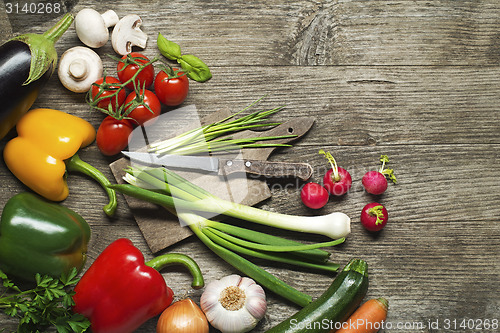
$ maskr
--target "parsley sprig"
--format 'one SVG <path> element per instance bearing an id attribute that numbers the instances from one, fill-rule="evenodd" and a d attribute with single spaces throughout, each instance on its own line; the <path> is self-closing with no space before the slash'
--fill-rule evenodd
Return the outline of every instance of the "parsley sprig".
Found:
<path id="1" fill-rule="evenodd" d="M 42 332 L 49 328 L 56 328 L 58 333 L 84 332 L 89 328 L 90 324 L 89 320 L 82 315 L 73 313 L 71 308 L 74 304 L 73 297 L 74 293 L 73 288 L 79 280 L 77 271 L 74 267 L 68 274 L 62 274 L 60 278 L 54 278 L 46 275 L 42 276 L 39 274 L 36 275 L 36 285 L 31 289 L 22 291 L 4 272 L 0 270 L 0 277 L 3 287 L 0 296 L 0 308 L 8 315 L 12 317 L 17 317 L 19 321 L 17 332 L 22 333 L 33 333 Z"/>

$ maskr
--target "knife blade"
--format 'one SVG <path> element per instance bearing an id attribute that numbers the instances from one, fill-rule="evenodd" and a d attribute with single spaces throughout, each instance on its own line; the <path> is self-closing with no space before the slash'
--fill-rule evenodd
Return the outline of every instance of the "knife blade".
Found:
<path id="1" fill-rule="evenodd" d="M 275 162 L 246 159 L 237 159 L 221 158 L 210 156 L 165 155 L 143 152 L 134 152 L 122 151 L 122 153 L 132 161 L 138 162 L 142 164 L 168 167 L 173 168 L 194 169 L 218 173 L 220 175 L 225 175 L 240 172 L 270 177 L 297 177 L 303 180 L 307 180 L 311 177 L 313 170 L 310 164 L 306 163 Z"/>

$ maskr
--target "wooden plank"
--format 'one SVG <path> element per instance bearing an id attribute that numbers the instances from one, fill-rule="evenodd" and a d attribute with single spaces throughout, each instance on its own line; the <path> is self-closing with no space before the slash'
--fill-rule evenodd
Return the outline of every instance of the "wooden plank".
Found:
<path id="1" fill-rule="evenodd" d="M 226 104 L 242 106 L 267 93 L 264 106 L 286 103 L 285 117 L 312 115 L 318 119 L 314 129 L 300 144 L 312 143 L 316 145 L 332 144 L 349 145 L 448 144 L 499 143 L 500 122 L 498 107 L 495 102 L 500 99 L 499 67 L 434 67 L 420 66 L 330 67 L 318 66 L 308 68 L 305 73 L 303 67 L 275 67 L 269 68 L 241 67 L 229 69 L 221 68 L 213 69 L 216 75 L 210 85 L 196 85 L 197 94 L 189 101 L 197 105 L 205 103 L 207 109 L 216 109 Z M 246 79 L 234 81 L 235 75 Z M 270 82 L 279 82 L 279 84 L 267 84 Z"/>
<path id="2" fill-rule="evenodd" d="M 449 144 L 500 143 L 500 121 L 497 102 L 500 98 L 500 67 L 434 67 L 422 66 L 324 67 L 320 66 L 308 68 L 305 80 L 303 67 L 286 66 L 268 68 L 240 67 L 225 68 L 213 67 L 214 77 L 206 84 L 195 83 L 191 85 L 192 93 L 185 102 L 185 105 L 195 105 L 202 116 L 227 108 L 235 112 L 266 95 L 258 107 L 269 108 L 285 105 L 285 109 L 271 118 L 278 120 L 288 119 L 298 116 L 311 116 L 318 119 L 312 131 L 299 144 L 361 146 L 415 144 Z M 57 77 L 53 77 L 35 105 L 41 107 L 50 107 L 56 105 L 61 109 L 87 119 L 97 128 L 104 116 L 98 112 L 91 112 L 84 102 L 84 97 L 62 89 Z"/>
<path id="3" fill-rule="evenodd" d="M 500 4 L 496 0 L 470 1 L 442 1 L 436 2 L 422 1 L 267 1 L 191 1 L 187 2 L 171 1 L 148 1 L 138 6 L 129 1 L 116 1 L 111 5 L 88 0 L 78 2 L 73 12 L 89 6 L 103 12 L 112 7 L 121 17 L 132 12 L 144 17 L 143 30 L 150 35 L 149 45 L 153 47 L 158 32 L 179 43 L 186 52 L 199 55 L 212 66 L 243 66 L 298 65 L 304 66 L 329 65 L 497 65 L 500 59 L 498 47 L 500 24 Z M 14 25 L 26 26 L 27 21 L 38 32 L 48 27 L 51 17 L 40 15 L 18 15 L 14 21 Z M 62 50 L 79 42 L 73 34 L 67 34 L 59 42 Z M 6 21 L 0 31 L 13 32 Z"/>

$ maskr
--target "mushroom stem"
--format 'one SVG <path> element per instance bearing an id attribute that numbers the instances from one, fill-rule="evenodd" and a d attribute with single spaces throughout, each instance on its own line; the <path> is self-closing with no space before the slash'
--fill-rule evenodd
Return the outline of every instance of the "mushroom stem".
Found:
<path id="1" fill-rule="evenodd" d="M 80 81 L 84 79 L 88 76 L 88 71 L 89 69 L 87 64 L 84 60 L 80 59 L 75 59 L 69 66 L 68 70 L 68 74 L 75 80 Z"/>
<path id="2" fill-rule="evenodd" d="M 119 20 L 119 18 L 117 14 L 113 10 L 109 10 L 100 15 L 102 18 L 106 27 L 108 28 L 113 26 L 117 24 Z"/>

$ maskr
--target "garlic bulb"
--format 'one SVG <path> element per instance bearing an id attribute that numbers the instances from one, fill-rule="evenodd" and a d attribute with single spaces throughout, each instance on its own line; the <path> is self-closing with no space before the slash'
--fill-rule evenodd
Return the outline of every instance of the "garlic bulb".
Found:
<path id="1" fill-rule="evenodd" d="M 208 320 L 212 326 L 224 333 L 241 333 L 251 331 L 263 317 L 267 308 L 265 292 L 261 286 L 255 283 L 252 279 L 234 274 L 208 284 L 200 299 L 200 305 Z"/>

